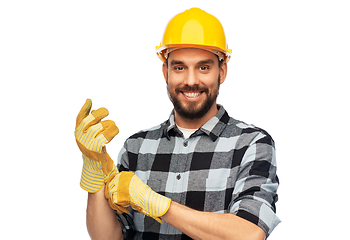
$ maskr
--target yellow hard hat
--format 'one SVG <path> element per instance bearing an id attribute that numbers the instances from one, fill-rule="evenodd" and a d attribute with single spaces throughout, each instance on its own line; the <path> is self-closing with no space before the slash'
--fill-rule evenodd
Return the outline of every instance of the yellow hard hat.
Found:
<path id="1" fill-rule="evenodd" d="M 218 19 L 212 15 L 198 8 L 192 8 L 190 9 L 178 14 L 170 20 L 165 30 L 162 41 L 159 46 L 156 46 L 156 52 L 159 58 L 165 63 L 167 56 L 170 52 L 180 48 L 198 48 L 210 51 L 219 56 L 219 58 L 228 62 L 231 56 L 232 50 L 228 48 L 223 27 Z"/>

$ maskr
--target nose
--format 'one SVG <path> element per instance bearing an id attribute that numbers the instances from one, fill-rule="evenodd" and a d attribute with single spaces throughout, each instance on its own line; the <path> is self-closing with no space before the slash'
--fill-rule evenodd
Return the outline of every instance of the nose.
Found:
<path id="1" fill-rule="evenodd" d="M 185 84 L 189 86 L 199 85 L 197 84 L 199 84 L 199 80 L 197 75 L 194 69 L 190 69 L 186 72 L 188 73 L 185 80 Z"/>

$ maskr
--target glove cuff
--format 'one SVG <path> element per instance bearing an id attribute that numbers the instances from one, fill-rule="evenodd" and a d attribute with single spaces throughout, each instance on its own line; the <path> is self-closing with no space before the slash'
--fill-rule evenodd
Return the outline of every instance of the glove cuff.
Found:
<path id="1" fill-rule="evenodd" d="M 168 210 L 170 206 L 171 202 L 171 199 L 164 196 L 155 192 L 150 188 L 148 188 L 146 192 L 145 199 L 145 211 L 148 212 L 151 217 L 155 218 L 163 216 Z"/>
<path id="2" fill-rule="evenodd" d="M 100 162 L 97 162 L 90 159 L 84 155 L 83 154 L 83 158 L 84 162 L 81 176 L 80 185 L 83 189 L 91 193 L 95 193 L 101 189 L 104 183 L 105 175 L 103 172 L 99 171 L 99 168 Z"/>
<path id="3" fill-rule="evenodd" d="M 131 207 L 140 212 L 155 219 L 160 223 L 162 223 L 159 217 L 163 216 L 167 212 L 169 208 L 171 203 L 171 199 L 164 196 L 152 190 L 149 186 L 145 184 L 135 175 L 131 179 L 132 184 L 130 184 L 129 192 L 130 194 L 130 198 L 132 198 L 130 202 Z"/>
<path id="4" fill-rule="evenodd" d="M 101 162 L 98 162 L 90 159 L 84 155 L 83 154 L 83 159 L 84 161 L 81 178 L 80 182 L 80 186 L 85 190 L 91 193 L 94 193 L 99 191 L 105 183 L 109 181 L 118 171 L 116 167 L 114 166 L 112 170 L 108 175 L 104 174 L 101 170 Z"/>

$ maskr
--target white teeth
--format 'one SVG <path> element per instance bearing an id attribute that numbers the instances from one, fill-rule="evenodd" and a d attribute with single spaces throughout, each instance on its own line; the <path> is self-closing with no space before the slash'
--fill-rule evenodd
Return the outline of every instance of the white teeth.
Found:
<path id="1" fill-rule="evenodd" d="M 200 93 L 186 92 L 184 92 L 184 96 L 185 95 L 190 98 L 194 98 L 200 95 Z"/>

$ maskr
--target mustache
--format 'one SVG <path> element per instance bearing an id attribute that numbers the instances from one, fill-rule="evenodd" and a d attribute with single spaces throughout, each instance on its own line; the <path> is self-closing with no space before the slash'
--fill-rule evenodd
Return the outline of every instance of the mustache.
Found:
<path id="1" fill-rule="evenodd" d="M 177 87 L 175 90 L 176 93 L 185 92 L 202 92 L 209 93 L 209 89 L 206 87 L 201 87 L 198 85 L 191 86 L 187 85 L 186 85 L 182 87 Z"/>

